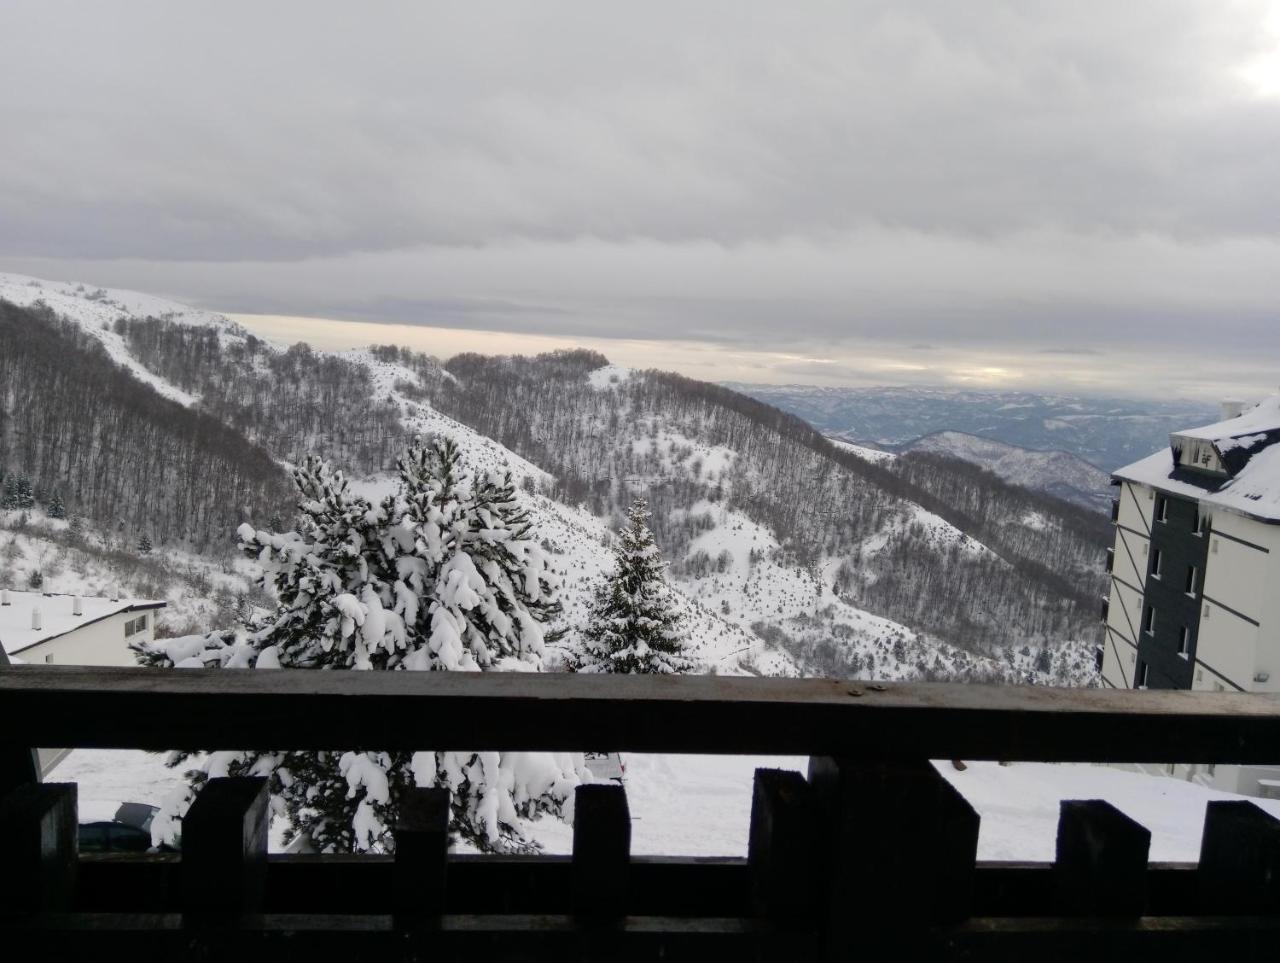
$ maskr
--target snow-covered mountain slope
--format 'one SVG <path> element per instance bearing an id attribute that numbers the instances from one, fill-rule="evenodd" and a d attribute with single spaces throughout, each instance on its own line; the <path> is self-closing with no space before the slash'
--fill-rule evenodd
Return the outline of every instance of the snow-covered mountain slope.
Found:
<path id="1" fill-rule="evenodd" d="M 944 431 L 927 435 L 900 447 L 903 452 L 926 452 L 958 458 L 988 469 L 1007 482 L 1035 490 L 1043 491 L 1080 505 L 1100 511 L 1108 511 L 1112 495 L 1109 475 L 1083 459 L 1064 451 L 1038 451 L 957 431 Z"/>
<path id="2" fill-rule="evenodd" d="M 1023 526 L 1011 538 L 1002 521 L 1031 511 L 1018 494 L 1006 488 L 968 505 L 946 500 L 974 483 L 933 465 L 908 477 L 889 458 L 836 446 L 789 415 L 725 389 L 675 376 L 617 368 L 598 355 L 567 351 L 532 359 L 459 356 L 447 364 L 388 345 L 337 354 L 264 342 L 223 318 L 140 295 L 18 279 L 7 281 L 0 298 L 29 305 L 39 300 L 101 342 L 108 355 L 138 380 L 231 428 L 287 466 L 313 451 L 326 455 L 371 492 L 384 484 L 396 456 L 413 434 L 441 434 L 456 440 L 475 470 L 510 470 L 565 575 L 564 645 L 574 645 L 593 583 L 610 563 L 611 532 L 630 498 L 643 493 L 655 510 L 654 527 L 685 605 L 696 656 L 707 669 L 771 673 L 826 672 L 884 678 L 965 678 L 1089 682 L 1094 626 L 1090 580 L 1102 550 L 1049 507 L 1040 526 Z"/>
<path id="3" fill-rule="evenodd" d="M 117 289 L 87 288 L 83 285 L 43 280 L 21 275 L 0 273 L 0 299 L 22 307 L 43 303 L 60 317 L 75 323 L 100 342 L 111 359 L 163 396 L 187 406 L 193 405 L 197 399 L 140 364 L 127 347 L 121 334 L 115 330 L 114 323 L 120 316 L 155 317 L 177 324 L 212 327 L 240 334 L 244 333 L 238 325 L 221 315 L 189 308 L 160 298 L 131 291 Z"/>

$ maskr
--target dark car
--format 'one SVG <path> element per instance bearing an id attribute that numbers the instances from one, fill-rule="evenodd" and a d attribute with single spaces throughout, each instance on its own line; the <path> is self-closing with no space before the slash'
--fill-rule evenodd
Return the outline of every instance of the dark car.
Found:
<path id="1" fill-rule="evenodd" d="M 81 821 L 78 828 L 79 848 L 81 853 L 139 853 L 168 847 L 153 847 L 150 828 L 158 808 L 148 804 L 132 802 L 116 803 L 101 803 L 87 802 L 81 808 Z"/>

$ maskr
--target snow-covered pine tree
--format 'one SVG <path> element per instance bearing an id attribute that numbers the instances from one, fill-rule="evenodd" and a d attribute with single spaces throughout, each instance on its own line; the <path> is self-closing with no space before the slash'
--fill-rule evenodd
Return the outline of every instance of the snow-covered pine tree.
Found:
<path id="1" fill-rule="evenodd" d="M 619 534 L 614 569 L 598 587 L 589 611 L 582 654 L 574 661 L 576 671 L 622 673 L 677 673 L 690 671 L 694 665 L 685 653 L 680 613 L 676 610 L 665 576 L 666 563 L 662 559 L 647 523 L 650 514 L 645 499 L 636 499 L 628 510 L 627 523 Z"/>
<path id="2" fill-rule="evenodd" d="M 60 490 L 55 489 L 52 493 L 47 509 L 47 513 L 50 518 L 57 519 L 62 519 L 66 518 L 66 508 Z"/>
<path id="3" fill-rule="evenodd" d="M 539 671 L 543 665 L 543 624 L 557 609 L 558 582 L 517 500 L 510 475 L 470 477 L 452 440 L 413 445 L 399 461 L 398 490 L 375 504 L 351 492 L 344 477 L 318 458 L 309 458 L 292 475 L 300 498 L 298 531 L 279 533 L 240 526 L 241 547 L 265 566 L 264 584 L 275 591 L 277 610 L 242 633 L 223 632 L 137 646 L 139 661 L 152 665 L 278 668 Z M 584 775 L 581 754 L 421 751 L 417 753 L 364 751 L 213 753 L 190 776 L 193 787 L 212 775 L 268 774 L 276 810 L 289 818 L 288 840 L 321 852 L 388 851 L 397 795 L 408 787 L 442 785 L 452 790 L 455 832 L 483 850 L 516 851 L 533 848 L 521 834 L 517 817 L 544 811 L 570 816 L 574 787 Z M 189 803 L 191 792 L 166 804 L 160 831 L 175 833 L 174 819 Z M 181 753 L 170 759 L 175 766 L 193 754 Z"/>
<path id="4" fill-rule="evenodd" d="M 35 499 L 33 486 L 28 476 L 22 474 L 18 476 L 16 484 L 16 499 L 14 507 L 21 509 L 27 509 L 35 507 Z"/>
<path id="5" fill-rule="evenodd" d="M 140 555 L 149 555 L 153 549 L 153 544 L 148 534 L 144 533 L 139 537 L 136 547 L 137 551 Z"/>

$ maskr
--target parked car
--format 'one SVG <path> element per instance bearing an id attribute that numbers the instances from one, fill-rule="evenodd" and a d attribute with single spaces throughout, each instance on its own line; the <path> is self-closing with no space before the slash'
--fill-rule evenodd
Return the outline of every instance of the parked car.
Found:
<path id="1" fill-rule="evenodd" d="M 78 829 L 79 848 L 82 853 L 129 852 L 142 852 L 170 849 L 164 846 L 153 847 L 150 829 L 158 808 L 145 803 L 85 801 L 80 804 L 80 823 Z"/>
<path id="2" fill-rule="evenodd" d="M 625 782 L 625 764 L 619 752 L 586 752 L 585 757 L 585 764 L 597 781 L 615 781 L 619 783 Z"/>

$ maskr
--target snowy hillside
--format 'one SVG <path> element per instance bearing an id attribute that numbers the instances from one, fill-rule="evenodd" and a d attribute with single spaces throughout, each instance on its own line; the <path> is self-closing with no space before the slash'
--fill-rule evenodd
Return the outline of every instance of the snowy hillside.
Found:
<path id="1" fill-rule="evenodd" d="M 1082 582 L 1087 612 L 1072 599 L 1050 600 L 1063 589 L 1036 573 L 1051 560 L 1091 571 L 1095 548 L 1050 509 L 1041 527 L 1009 535 L 970 510 L 939 499 L 923 478 L 890 473 L 891 455 L 828 442 L 783 413 L 712 385 L 609 365 L 601 356 L 566 351 L 529 360 L 459 356 L 446 363 L 387 345 L 339 353 L 268 343 L 222 317 L 144 295 L 7 276 L 0 278 L 0 301 L 44 306 L 72 324 L 139 382 L 234 431 L 242 444 L 270 454 L 277 474 L 257 498 L 285 520 L 291 511 L 282 469 L 315 452 L 334 460 L 369 495 L 386 489 L 398 452 L 417 434 L 453 438 L 474 471 L 509 471 L 564 576 L 563 646 L 575 646 L 592 586 L 611 561 L 612 534 L 630 497 L 644 494 L 655 509 L 654 527 L 685 609 L 696 659 L 708 670 L 775 674 L 819 672 L 880 678 L 960 678 L 1087 683 L 1092 680 L 1092 595 Z M 121 529 L 127 544 L 143 523 L 166 549 L 175 538 L 225 558 L 240 521 L 271 528 L 269 508 L 245 515 L 224 498 L 198 534 L 183 534 L 177 513 L 166 523 L 135 521 Z M 113 485 L 108 517 L 152 518 L 144 501 Z M 1029 511 L 1007 492 L 983 502 L 986 511 L 1009 501 L 1001 516 Z"/>
<path id="2" fill-rule="evenodd" d="M 216 328 L 241 338 L 246 332 L 237 324 L 219 314 L 203 311 L 142 293 L 119 289 L 90 288 L 80 284 L 48 281 L 21 275 L 0 273 L 0 299 L 22 307 L 43 303 L 61 317 L 74 322 L 100 342 L 110 357 L 141 381 L 152 387 L 163 396 L 188 406 L 195 404 L 196 398 L 160 377 L 138 362 L 127 348 L 124 338 L 114 330 L 113 324 L 119 316 L 153 317 L 177 324 Z"/>
<path id="3" fill-rule="evenodd" d="M 1109 475 L 1082 459 L 1065 451 L 1038 451 L 956 431 L 944 431 L 927 435 L 902 446 L 899 450 L 906 452 L 928 452 L 958 458 L 986 468 L 1007 482 L 1051 494 L 1080 505 L 1100 511 L 1109 511 L 1112 492 Z"/>

